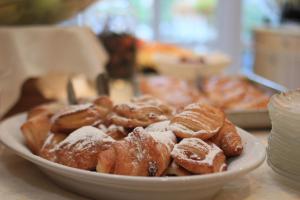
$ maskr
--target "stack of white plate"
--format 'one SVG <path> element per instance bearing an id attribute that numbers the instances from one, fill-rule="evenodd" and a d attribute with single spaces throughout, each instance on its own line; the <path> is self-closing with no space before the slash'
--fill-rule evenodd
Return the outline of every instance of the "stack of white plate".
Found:
<path id="1" fill-rule="evenodd" d="M 272 130 L 269 138 L 268 153 L 268 163 L 272 169 L 280 174 L 300 182 L 300 90 L 295 90 L 284 93 L 274 95 L 271 99 L 269 105 L 269 112 L 272 124 Z"/>

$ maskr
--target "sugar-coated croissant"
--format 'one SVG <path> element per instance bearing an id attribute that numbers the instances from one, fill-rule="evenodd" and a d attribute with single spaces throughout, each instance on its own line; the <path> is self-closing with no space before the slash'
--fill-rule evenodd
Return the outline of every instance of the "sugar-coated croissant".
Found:
<path id="1" fill-rule="evenodd" d="M 217 134 L 210 139 L 210 141 L 214 143 L 222 149 L 227 157 L 237 156 L 241 154 L 243 150 L 243 146 L 242 143 L 241 138 L 238 133 L 235 126 L 227 119 L 226 119 L 223 126 Z"/>
<path id="2" fill-rule="evenodd" d="M 98 159 L 97 171 L 99 172 L 117 174 L 123 175 L 142 176 L 158 176 L 162 175 L 167 168 L 169 164 L 171 159 L 170 154 L 175 143 L 175 138 L 174 134 L 170 131 L 160 132 L 148 132 L 141 127 L 137 127 L 123 140 L 118 141 L 112 144 L 110 148 L 106 150 L 100 152 Z"/>
<path id="3" fill-rule="evenodd" d="M 200 139 L 196 138 L 186 138 L 182 140 L 181 139 L 180 143 L 176 144 L 171 154 L 175 162 L 180 166 L 184 168 L 190 172 L 196 174 L 204 174 L 218 172 L 226 170 L 226 158 L 222 150 L 213 143 L 207 143 Z"/>
<path id="4" fill-rule="evenodd" d="M 114 141 L 114 139 L 107 135 L 102 132 L 101 130 L 91 126 L 85 126 L 73 132 L 66 138 L 56 146 L 55 152 L 56 154 L 56 158 L 55 162 L 68 166 L 81 169 L 90 170 L 95 170 L 97 163 L 97 159 L 99 152 L 108 148 Z"/>
<path id="5" fill-rule="evenodd" d="M 177 137 L 182 138 L 196 137 L 204 140 L 208 139 L 217 133 L 223 125 L 225 114 L 219 109 L 205 104 L 199 103 L 195 103 L 189 105 L 181 112 L 176 115 L 171 119 L 170 128 L 176 135 Z"/>

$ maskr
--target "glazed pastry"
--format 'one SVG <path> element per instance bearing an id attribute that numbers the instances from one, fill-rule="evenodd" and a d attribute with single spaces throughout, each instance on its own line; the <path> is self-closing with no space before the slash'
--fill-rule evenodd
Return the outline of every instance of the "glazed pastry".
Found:
<path id="1" fill-rule="evenodd" d="M 101 130 L 107 135 L 111 137 L 116 140 L 120 140 L 127 136 L 128 135 L 128 131 L 123 128 L 125 127 L 119 126 L 112 124 L 107 127 L 103 124 L 101 124 L 97 127 Z"/>
<path id="2" fill-rule="evenodd" d="M 217 134 L 210 139 L 210 141 L 214 143 L 223 150 L 224 154 L 228 157 L 237 156 L 241 154 L 243 149 L 241 138 L 238 133 L 235 126 L 227 119 L 226 119 L 223 126 Z"/>
<path id="3" fill-rule="evenodd" d="M 34 154 L 38 153 L 42 147 L 50 129 L 51 125 L 50 118 L 48 112 L 42 112 L 35 116 L 31 115 L 29 119 L 21 126 L 21 130 L 25 139 L 27 145 Z"/>
<path id="4" fill-rule="evenodd" d="M 175 145 L 171 154 L 175 162 L 180 166 L 184 168 L 190 172 L 196 174 L 206 174 L 210 173 L 219 172 L 226 170 L 226 158 L 222 150 L 213 143 L 207 143 L 200 139 L 196 138 L 185 138 L 179 143 Z"/>
<path id="5" fill-rule="evenodd" d="M 110 121 L 114 124 L 125 127 L 126 128 L 132 128 L 140 126 L 145 127 L 155 122 L 167 120 L 170 116 L 172 111 L 167 106 L 163 104 L 157 100 L 155 101 L 142 99 L 138 100 L 136 99 L 131 102 L 117 105 L 113 108 L 113 113 L 110 117 Z"/>
<path id="6" fill-rule="evenodd" d="M 179 166 L 179 164 L 178 166 L 174 160 L 167 169 L 165 173 L 164 172 L 164 176 L 185 176 L 192 175 L 191 173 L 182 167 Z"/>
<path id="7" fill-rule="evenodd" d="M 182 138 L 196 137 L 205 140 L 210 138 L 216 134 L 220 129 L 223 125 L 224 119 L 224 113 L 220 109 L 204 104 L 198 103 L 194 103 L 196 104 L 191 104 L 184 109 L 183 111 L 176 115 L 171 119 L 170 128 L 176 135 L 177 137 Z"/>
<path id="8" fill-rule="evenodd" d="M 115 140 L 109 136 L 105 134 L 100 130 L 94 127 L 90 126 L 85 126 L 73 132 L 65 139 L 56 146 L 55 152 L 57 157 L 55 162 L 71 167 L 88 170 L 95 170 L 97 163 L 97 157 L 100 151 L 107 149 Z"/>
<path id="9" fill-rule="evenodd" d="M 125 175 L 140 176 L 161 176 L 167 168 L 169 164 L 171 159 L 170 154 L 175 143 L 175 137 L 173 133 L 169 131 L 161 132 L 148 132 L 141 127 L 136 127 L 127 137 L 122 140 L 116 142 L 107 150 L 101 151 L 98 158 L 97 172 Z"/>
<path id="10" fill-rule="evenodd" d="M 98 107 L 92 104 L 88 103 L 84 104 L 76 105 L 72 105 L 63 110 L 62 110 L 54 115 L 51 120 L 52 120 L 51 132 L 56 133 L 65 133 L 67 134 L 83 126 L 90 126 L 88 125 L 94 126 L 99 124 L 104 121 L 103 115 L 104 114 L 99 111 Z"/>
<path id="11" fill-rule="evenodd" d="M 56 146 L 68 136 L 65 134 L 59 134 L 49 133 L 38 155 L 48 160 L 55 162 L 57 158 L 56 157 Z"/>

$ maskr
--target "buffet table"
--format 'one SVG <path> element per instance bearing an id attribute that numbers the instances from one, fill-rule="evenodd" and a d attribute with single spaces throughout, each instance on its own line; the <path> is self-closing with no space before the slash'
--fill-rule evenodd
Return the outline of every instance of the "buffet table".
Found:
<path id="1" fill-rule="evenodd" d="M 37 199 L 50 200 L 65 200 L 69 199 L 78 200 L 83 200 L 88 199 L 64 190 L 58 186 L 49 179 L 35 166 L 31 163 L 19 157 L 0 144 L 0 195 L 1 199 L 11 200 L 22 199 L 28 199 L 33 200 Z M 286 179 L 278 175 L 264 162 L 264 164 L 252 172 L 245 176 L 237 179 L 226 185 L 214 199 L 215 200 L 239 200 L 243 199 L 248 200 L 296 200 L 300 199 L 300 186 L 296 186 L 296 183 Z M 249 131 L 254 135 L 261 140 L 263 144 L 267 145 L 267 139 L 269 131 Z"/>

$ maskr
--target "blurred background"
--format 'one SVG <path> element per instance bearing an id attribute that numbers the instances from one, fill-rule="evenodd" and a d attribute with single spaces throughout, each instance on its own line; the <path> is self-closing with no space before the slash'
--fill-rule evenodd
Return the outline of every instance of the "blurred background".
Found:
<path id="1" fill-rule="evenodd" d="M 282 85 L 288 88 L 297 88 L 300 84 L 298 76 L 300 72 L 300 0 L 294 0 L 161 0 L 83 0 L 79 1 L 71 0 L 0 0 L 0 26 L 5 27 L 33 27 L 41 25 L 60 27 L 88 27 L 97 37 L 108 54 L 108 60 L 106 64 L 106 70 L 111 78 L 130 78 L 134 71 L 151 72 L 181 76 L 187 79 L 191 79 L 190 75 L 211 75 L 221 70 L 227 73 L 255 73 Z M 180 69 L 184 66 L 202 66 L 201 70 L 191 71 L 189 75 L 186 68 Z"/>

